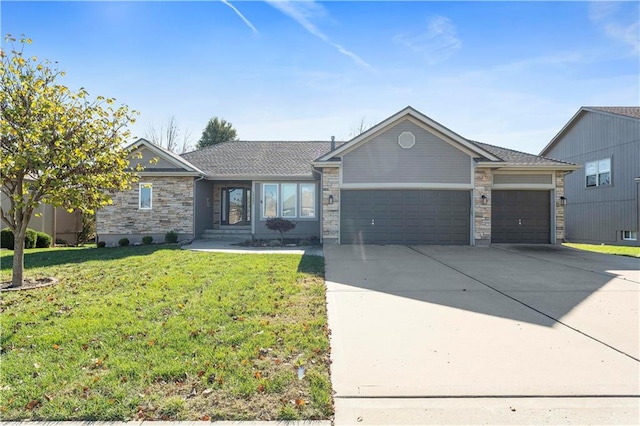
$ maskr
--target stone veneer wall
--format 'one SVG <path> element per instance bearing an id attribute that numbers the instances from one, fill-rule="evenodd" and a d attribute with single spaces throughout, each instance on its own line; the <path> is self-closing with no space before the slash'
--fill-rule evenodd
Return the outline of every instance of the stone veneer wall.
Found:
<path id="1" fill-rule="evenodd" d="M 492 189 L 492 172 L 488 169 L 475 169 L 474 182 L 474 235 L 475 243 L 483 245 L 491 243 L 491 222 L 492 208 L 491 210 L 492 199 L 491 195 Z M 488 201 L 486 205 L 482 205 L 482 195 L 486 196 Z"/>
<path id="2" fill-rule="evenodd" d="M 222 202 L 221 200 L 222 186 L 218 184 L 214 183 L 213 188 L 213 216 L 214 214 L 213 222 L 213 229 L 220 229 L 221 225 L 221 216 Z"/>
<path id="3" fill-rule="evenodd" d="M 565 176 L 563 171 L 556 171 L 556 179 L 555 202 L 556 202 L 555 217 L 556 224 L 555 225 L 556 243 L 559 244 L 563 242 L 565 238 L 565 206 L 560 205 L 560 197 L 564 196 L 564 178 Z"/>
<path id="4" fill-rule="evenodd" d="M 322 173 L 322 239 L 326 242 L 338 242 L 340 225 L 339 208 L 340 203 L 339 172 L 339 167 L 332 168 L 324 167 Z M 329 195 L 333 195 L 333 204 L 329 204 Z"/>
<path id="5" fill-rule="evenodd" d="M 152 210 L 139 210 L 139 187 L 138 183 L 134 183 L 131 190 L 114 194 L 112 198 L 114 203 L 101 209 L 96 214 L 97 231 L 100 241 L 104 241 L 108 244 L 117 243 L 118 239 L 126 236 L 132 244 L 141 241 L 142 237 L 148 235 L 153 236 L 155 242 L 162 242 L 166 232 L 172 230 L 179 234 L 180 239 L 193 238 L 193 177 L 140 177 L 140 183 L 152 183 Z"/>

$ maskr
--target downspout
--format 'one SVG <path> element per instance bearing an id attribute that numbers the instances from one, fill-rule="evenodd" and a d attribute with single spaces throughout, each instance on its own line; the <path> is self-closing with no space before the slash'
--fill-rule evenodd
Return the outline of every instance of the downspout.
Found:
<path id="1" fill-rule="evenodd" d="M 194 180 L 193 183 L 194 183 L 193 188 L 193 197 L 192 226 L 192 230 L 193 240 L 197 239 L 196 238 L 196 216 L 197 198 L 196 183 L 204 179 L 206 175 L 200 175 L 200 177 Z"/>

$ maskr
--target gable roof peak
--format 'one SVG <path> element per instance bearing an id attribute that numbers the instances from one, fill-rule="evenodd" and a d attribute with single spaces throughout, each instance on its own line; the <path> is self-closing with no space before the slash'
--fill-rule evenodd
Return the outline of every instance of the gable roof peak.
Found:
<path id="1" fill-rule="evenodd" d="M 574 123 L 587 112 L 599 114 L 610 115 L 610 114 L 627 119 L 640 119 L 640 107 L 634 106 L 582 106 L 568 121 L 542 150 L 541 149 L 540 155 L 546 155 L 568 129 L 573 126 Z"/>
<path id="2" fill-rule="evenodd" d="M 132 151 L 143 146 L 172 163 L 188 172 L 193 172 L 204 175 L 202 171 L 181 156 L 144 138 L 140 138 L 124 147 L 124 148 Z"/>
<path id="3" fill-rule="evenodd" d="M 462 136 L 439 123 L 409 105 L 391 116 L 375 125 L 334 150 L 320 157 L 317 161 L 328 161 L 333 157 L 364 143 L 373 135 L 385 128 L 398 122 L 403 119 L 408 115 L 430 129 L 439 134 L 449 142 L 457 146 L 462 150 L 477 156 L 486 158 L 490 161 L 502 161 L 492 153 L 475 144 Z"/>

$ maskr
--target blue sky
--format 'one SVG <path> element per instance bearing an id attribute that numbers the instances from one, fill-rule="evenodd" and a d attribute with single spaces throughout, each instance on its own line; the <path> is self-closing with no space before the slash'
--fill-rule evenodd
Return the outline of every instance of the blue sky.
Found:
<path id="1" fill-rule="evenodd" d="M 67 73 L 62 82 L 72 88 L 86 87 L 92 95 L 111 96 L 142 113 L 131 129 L 135 136 L 143 137 L 151 125 L 158 127 L 174 115 L 183 132 L 189 132 L 195 144 L 209 118 L 221 116 L 233 124 L 242 140 L 328 140 L 332 134 L 340 140 L 348 139 L 361 120 L 373 125 L 409 105 L 468 138 L 537 154 L 582 105 L 640 105 L 640 14 L 638 2 L 395 2 L 233 1 L 163 2 L 31 2 L 1 1 L 1 33 L 25 34 L 35 41 L 27 53 L 56 61 Z"/>

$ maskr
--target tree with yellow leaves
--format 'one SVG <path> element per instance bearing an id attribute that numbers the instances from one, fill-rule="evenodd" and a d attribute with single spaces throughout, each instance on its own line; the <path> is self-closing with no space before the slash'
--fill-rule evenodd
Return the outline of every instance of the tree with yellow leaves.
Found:
<path id="1" fill-rule="evenodd" d="M 53 67 L 49 61 L 39 61 L 37 57 L 26 57 L 23 49 L 33 41 L 23 36 L 18 40 L 10 35 L 4 39 L 11 47 L 10 51 L 0 51 L 2 66 L 0 70 L 0 137 L 1 145 L 0 168 L 0 190 L 9 202 L 9 209 L 0 209 L 1 220 L 13 231 L 15 241 L 11 287 L 20 287 L 23 282 L 24 258 L 24 243 L 27 227 L 37 207 L 42 203 L 89 212 L 111 203 L 110 192 L 129 189 L 134 176 L 130 171 L 126 152 L 122 143 L 130 136 L 126 126 L 134 121 L 135 111 L 130 111 L 126 104 L 116 107 L 112 98 L 98 97 L 92 100 L 84 87 L 75 92 L 57 82 L 65 73 Z"/>

